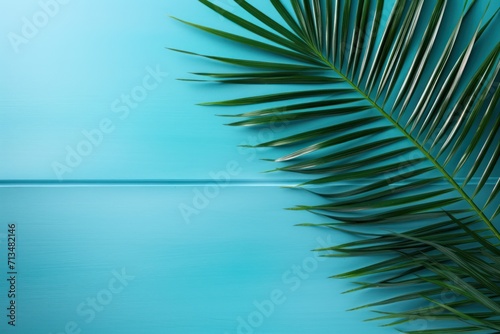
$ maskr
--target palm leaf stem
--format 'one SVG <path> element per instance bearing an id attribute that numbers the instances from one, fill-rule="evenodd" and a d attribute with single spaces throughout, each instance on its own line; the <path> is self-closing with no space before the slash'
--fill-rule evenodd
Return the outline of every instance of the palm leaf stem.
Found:
<path id="1" fill-rule="evenodd" d="M 313 51 L 317 57 L 338 75 L 366 100 L 370 104 L 377 110 L 417 148 L 434 166 L 462 197 L 485 223 L 500 241 L 500 233 L 494 225 L 472 199 L 460 186 L 457 182 L 440 164 L 423 146 L 406 131 L 407 130 L 395 120 L 367 94 L 345 75 L 318 50 L 315 48 Z"/>

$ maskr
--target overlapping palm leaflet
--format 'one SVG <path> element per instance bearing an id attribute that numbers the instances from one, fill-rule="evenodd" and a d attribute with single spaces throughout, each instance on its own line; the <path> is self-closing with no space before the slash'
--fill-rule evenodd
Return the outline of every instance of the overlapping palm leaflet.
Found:
<path id="1" fill-rule="evenodd" d="M 252 110 L 229 116 L 241 118 L 230 125 L 260 127 L 283 121 L 296 132 L 255 146 L 289 148 L 288 153 L 274 161 L 279 164 L 276 170 L 305 174 L 309 180 L 297 187 L 321 196 L 321 204 L 297 206 L 294 210 L 307 210 L 322 216 L 325 221 L 321 226 L 355 235 L 355 241 L 325 249 L 325 256 L 365 256 L 368 266 L 334 276 L 352 279 L 358 286 L 351 291 L 370 289 L 388 289 L 391 298 L 366 305 L 379 313 L 375 318 L 404 331 L 408 321 L 421 319 L 425 325 L 407 333 L 454 333 L 471 332 L 500 333 L 500 234 L 494 222 L 500 212 L 498 168 L 500 149 L 498 89 L 500 44 L 498 36 L 490 33 L 487 43 L 482 39 L 490 31 L 498 30 L 497 7 L 486 11 L 488 3 L 475 1 L 373 0 L 269 0 L 273 13 L 259 9 L 260 1 L 235 1 L 242 9 L 239 16 L 207 0 L 199 1 L 245 30 L 247 34 L 232 33 L 180 20 L 187 24 L 246 48 L 259 50 L 246 59 L 178 51 L 234 66 L 234 70 L 223 73 L 193 73 L 201 78 L 193 81 L 211 81 L 228 85 L 279 85 L 280 90 L 270 94 L 244 97 L 203 104 L 217 107 L 256 106 Z M 279 57 L 277 61 L 263 61 L 262 52 Z M 488 52 L 478 61 L 478 44 Z M 453 298 L 442 298 L 444 292 L 453 294 Z M 479 11 L 490 14 L 471 17 Z M 449 13 L 458 11 L 462 13 L 455 17 Z M 394 310 L 387 312 L 387 306 L 392 304 Z"/>

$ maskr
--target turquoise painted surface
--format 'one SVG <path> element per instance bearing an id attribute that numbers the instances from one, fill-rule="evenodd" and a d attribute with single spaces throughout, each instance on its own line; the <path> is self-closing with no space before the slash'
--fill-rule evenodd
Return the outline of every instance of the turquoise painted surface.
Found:
<path id="1" fill-rule="evenodd" d="M 0 164 L 0 178 L 8 179 L 209 179 L 208 172 L 223 169 L 227 162 L 235 159 L 242 163 L 241 179 L 273 180 L 277 178 L 294 178 L 291 174 L 263 174 L 259 172 L 275 167 L 259 159 L 276 156 L 266 151 L 241 150 L 237 144 L 254 143 L 282 135 L 287 129 L 261 132 L 221 126 L 228 120 L 212 116 L 228 111 L 215 108 L 198 107 L 194 103 L 248 95 L 247 87 L 219 89 L 216 85 L 181 83 L 176 78 L 186 77 L 188 72 L 221 69 L 221 65 L 168 51 L 165 47 L 181 48 L 207 53 L 228 52 L 236 56 L 245 54 L 244 50 L 228 46 L 223 40 L 212 38 L 171 19 L 170 15 L 234 31 L 234 25 L 194 0 L 178 1 L 148 0 L 124 5 L 118 1 L 67 1 L 59 6 L 41 27 L 30 32 L 28 21 L 38 20 L 43 9 L 37 0 L 2 2 L 0 26 L 0 53 L 3 79 L 0 83 L 0 155 L 9 164 Z M 218 4 L 237 14 L 244 11 L 229 0 L 218 0 Z M 267 87 L 252 87 L 252 94 L 268 91 Z M 490 7 L 490 13 L 500 6 L 500 1 L 495 0 Z M 81 152 L 80 159 L 74 157 L 74 151 Z M 18 39 L 24 33 L 30 33 L 26 39 Z M 477 16 L 483 13 L 479 10 L 473 13 Z M 95 131 L 102 131 L 102 139 Z M 485 37 L 485 50 L 489 48 Z"/>
<path id="2" fill-rule="evenodd" d="M 238 149 L 239 143 L 254 143 L 259 139 L 280 134 L 243 132 L 237 129 L 221 126 L 228 120 L 214 117 L 215 110 L 195 106 L 196 103 L 231 94 L 208 86 L 182 83 L 176 80 L 199 65 L 200 61 L 169 51 L 165 47 L 193 47 L 198 50 L 210 51 L 223 45 L 219 40 L 213 43 L 204 36 L 171 19 L 170 15 L 230 26 L 216 14 L 212 14 L 196 1 L 155 1 L 124 4 L 118 1 L 86 2 L 72 1 L 60 7 L 57 14 L 26 43 L 19 44 L 7 38 L 1 39 L 2 59 L 6 79 L 1 84 L 0 139 L 2 143 L 0 153 L 10 163 L 0 166 L 0 176 L 4 179 L 206 179 L 209 172 L 222 169 L 229 160 L 239 159 L 245 168 L 239 178 L 252 179 L 276 178 L 258 173 L 270 167 L 258 159 L 265 157 L 264 153 Z M 42 10 L 36 0 L 3 4 L 0 28 L 3 34 L 21 34 L 23 27 L 23 17 L 31 18 Z M 95 130 L 102 132 L 102 138 L 97 134 Z M 75 158 L 75 152 L 84 152 Z"/>
<path id="3" fill-rule="evenodd" d="M 291 202 L 303 199 L 302 194 L 289 195 L 284 189 L 267 186 L 221 188 L 221 193 L 186 221 L 178 207 L 189 204 L 197 191 L 205 191 L 204 187 L 150 187 L 138 186 L 133 187 L 43 187 L 1 188 L 0 195 L 3 199 L 2 218 L 5 222 L 17 222 L 18 238 L 18 313 L 18 326 L 12 331 L 3 320 L 0 325 L 1 333 L 60 333 L 69 322 L 75 322 L 83 333 L 323 333 L 335 328 L 357 332 L 368 331 L 374 326 L 360 321 L 368 312 L 346 313 L 344 309 L 353 307 L 362 301 L 361 296 L 343 296 L 338 293 L 351 286 L 345 281 L 325 279 L 331 274 L 349 268 L 343 260 L 336 263 L 315 257 L 309 250 L 334 242 L 323 230 L 293 227 L 291 223 L 311 220 L 310 216 L 281 210 Z M 122 276 L 134 276 L 117 282 L 113 282 L 117 272 Z M 376 333 L 393 333 L 389 328 Z M 2 251 L 1 264 L 6 262 Z M 336 236 L 334 241 L 339 241 L 344 237 Z M 108 293 L 114 288 L 120 292 Z M 238 328 L 248 326 L 248 330 Z"/>
<path id="4" fill-rule="evenodd" d="M 0 312 L 0 331 L 10 333 L 204 333 L 394 333 L 395 329 L 381 328 L 361 321 L 371 315 L 368 311 L 348 312 L 344 310 L 366 303 L 368 295 L 340 295 L 351 286 L 346 282 L 325 278 L 363 262 L 323 261 L 309 251 L 328 243 L 345 241 L 346 236 L 292 226 L 298 222 L 319 222 L 317 217 L 282 209 L 309 200 L 305 194 L 279 188 L 273 181 L 291 184 L 297 175 L 259 173 L 274 166 L 259 159 L 277 155 L 269 151 L 240 150 L 236 146 L 277 137 L 288 131 L 264 132 L 222 127 L 226 120 L 212 116 L 221 111 L 199 107 L 194 103 L 247 94 L 246 88 L 219 89 L 215 86 L 180 83 L 176 79 L 193 70 L 216 69 L 217 65 L 167 51 L 166 46 L 213 53 L 227 50 L 235 54 L 242 52 L 177 23 L 167 16 L 171 15 L 232 30 L 231 25 L 193 0 L 124 2 L 115 1 L 69 1 L 48 9 L 38 1 L 27 0 L 0 4 L 0 55 L 3 79 L 0 83 L 0 180 L 13 180 L 123 180 L 134 185 L 78 184 L 63 185 L 9 184 L 0 187 L 0 247 L 5 245 L 8 223 L 17 223 L 19 270 L 18 327 L 10 328 Z M 33 20 L 44 9 L 54 14 L 23 43 L 13 42 L 11 33 L 20 34 L 26 25 L 24 19 Z M 4 311 L 8 286 L 4 275 L 7 252 L 0 250 L 0 309 Z M 218 4 L 238 14 L 242 11 L 229 0 L 218 0 Z M 163 180 L 167 183 L 141 185 L 141 180 Z M 227 178 L 232 182 L 218 186 L 215 181 Z M 429 324 L 415 323 L 412 330 Z M 88 154 L 74 157 L 77 150 Z"/>

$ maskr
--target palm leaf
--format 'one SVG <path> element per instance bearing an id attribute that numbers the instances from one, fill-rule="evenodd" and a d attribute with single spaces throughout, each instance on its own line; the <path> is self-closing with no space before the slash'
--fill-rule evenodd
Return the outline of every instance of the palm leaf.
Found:
<path id="1" fill-rule="evenodd" d="M 227 11 L 208 0 L 199 1 L 249 33 L 236 34 L 180 20 L 190 26 L 248 48 L 266 52 L 281 60 L 270 62 L 259 58 L 245 59 L 173 50 L 234 66 L 235 70 L 228 72 L 194 72 L 191 81 L 205 81 L 226 84 L 279 85 L 288 87 L 285 91 L 201 103 L 211 107 L 259 106 L 241 113 L 224 116 L 240 119 L 229 124 L 235 126 L 273 126 L 279 122 L 296 131 L 291 135 L 255 145 L 255 147 L 273 147 L 287 153 L 270 161 L 281 164 L 273 170 L 306 174 L 309 179 L 296 187 L 315 194 L 322 199 L 321 204 L 300 205 L 291 209 L 311 211 L 326 220 L 321 224 L 300 224 L 304 226 L 317 226 L 352 235 L 355 241 L 320 250 L 326 257 L 365 256 L 372 264 L 333 277 L 354 279 L 365 277 L 352 291 L 391 288 L 392 297 L 362 306 L 371 308 L 402 303 L 420 303 L 420 307 L 391 312 L 379 312 L 378 321 L 391 321 L 386 325 L 403 326 L 412 320 L 431 318 L 446 321 L 422 330 L 408 329 L 407 333 L 429 333 L 498 332 L 500 328 L 500 234 L 494 222 L 499 213 L 500 180 L 497 175 L 500 152 L 500 124 L 498 79 L 500 68 L 500 42 L 497 36 L 489 36 L 487 54 L 477 61 L 478 46 L 484 46 L 484 35 L 498 27 L 497 13 L 472 17 L 483 10 L 477 1 L 333 0 L 270 0 L 274 13 L 267 13 L 246 1 L 236 1 L 246 14 L 240 16 Z M 443 300 L 443 290 L 453 293 L 453 300 Z M 453 8 L 462 12 L 457 19 L 450 14 Z M 300 127 L 305 121 L 313 121 L 306 130 Z M 450 25 L 451 31 L 445 29 L 444 22 Z"/>

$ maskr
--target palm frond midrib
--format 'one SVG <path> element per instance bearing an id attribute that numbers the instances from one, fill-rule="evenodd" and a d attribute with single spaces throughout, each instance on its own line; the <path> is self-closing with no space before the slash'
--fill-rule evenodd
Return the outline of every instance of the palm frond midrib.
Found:
<path id="1" fill-rule="evenodd" d="M 379 105 L 376 100 L 372 99 L 370 95 L 364 91 L 364 89 L 347 75 L 345 74 L 320 51 L 314 46 L 314 43 L 307 42 L 310 48 L 312 53 L 318 57 L 318 61 L 322 63 L 337 74 L 343 80 L 348 84 L 370 105 L 376 110 L 388 121 L 414 146 L 418 149 L 439 172 L 470 206 L 475 213 L 479 216 L 499 240 L 500 238 L 500 233 L 489 219 L 462 187 L 458 183 L 455 179 L 424 146 L 419 143 L 398 121 L 391 117 L 391 113 L 386 111 L 383 106 Z"/>

